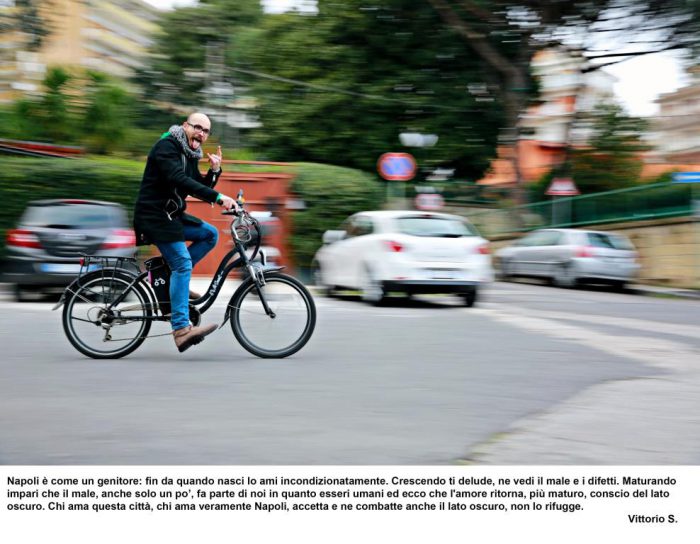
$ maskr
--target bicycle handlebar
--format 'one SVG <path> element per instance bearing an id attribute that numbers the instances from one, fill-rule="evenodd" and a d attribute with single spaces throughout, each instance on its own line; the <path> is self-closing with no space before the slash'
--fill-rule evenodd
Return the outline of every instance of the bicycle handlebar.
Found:
<path id="1" fill-rule="evenodd" d="M 232 234 L 236 240 L 242 241 L 244 245 L 251 240 L 240 240 L 238 236 L 233 230 L 237 228 L 236 226 L 239 222 L 244 225 L 247 224 L 249 229 L 251 227 L 255 229 L 256 233 L 253 244 L 254 246 L 253 252 L 250 258 L 252 261 L 257 256 L 262 240 L 262 234 L 260 230 L 260 226 L 258 220 L 249 213 L 244 207 L 245 201 L 243 197 L 243 189 L 239 189 L 237 196 L 236 202 L 238 206 L 238 210 L 234 209 L 228 210 L 222 210 L 221 215 L 233 216 L 237 218 L 232 222 L 231 226 Z"/>
<path id="2" fill-rule="evenodd" d="M 222 211 L 222 215 L 231 215 L 235 216 L 244 215 L 249 215 L 244 209 L 245 202 L 243 198 L 243 189 L 241 188 L 238 192 L 236 199 L 236 203 L 237 203 L 239 207 L 239 211 L 233 210 L 235 209 L 230 210 L 226 210 Z"/>

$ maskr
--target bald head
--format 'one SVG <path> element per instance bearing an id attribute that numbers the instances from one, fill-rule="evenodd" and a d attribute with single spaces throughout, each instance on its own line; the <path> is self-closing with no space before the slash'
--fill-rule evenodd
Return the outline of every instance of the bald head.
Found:
<path id="1" fill-rule="evenodd" d="M 211 130 L 211 122 L 205 114 L 201 113 L 192 113 L 182 125 L 186 133 L 189 146 L 191 149 L 196 150 L 200 148 L 209 135 Z"/>

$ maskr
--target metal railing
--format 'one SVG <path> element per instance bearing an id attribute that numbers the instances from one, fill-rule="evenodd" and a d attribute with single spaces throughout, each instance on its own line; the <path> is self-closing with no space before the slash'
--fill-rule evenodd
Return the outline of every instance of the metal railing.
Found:
<path id="1" fill-rule="evenodd" d="M 550 227 L 576 227 L 604 223 L 634 221 L 689 215 L 693 215 L 693 186 L 698 184 L 673 184 L 665 182 L 573 197 L 553 197 L 552 200 L 503 209 L 495 209 L 470 214 L 469 218 L 486 237 Z M 700 186 L 696 193 L 700 198 Z"/>

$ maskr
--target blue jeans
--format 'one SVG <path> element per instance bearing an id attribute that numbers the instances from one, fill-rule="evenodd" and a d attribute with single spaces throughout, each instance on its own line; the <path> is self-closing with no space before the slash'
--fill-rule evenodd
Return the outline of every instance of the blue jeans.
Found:
<path id="1" fill-rule="evenodd" d="M 184 224 L 184 240 L 193 242 L 187 247 L 184 241 L 170 242 L 156 242 L 155 244 L 171 269 L 170 285 L 171 313 L 171 326 L 173 330 L 178 330 L 189 326 L 189 286 L 193 267 L 216 245 L 218 238 L 218 232 L 216 228 L 205 222 L 200 225 Z"/>

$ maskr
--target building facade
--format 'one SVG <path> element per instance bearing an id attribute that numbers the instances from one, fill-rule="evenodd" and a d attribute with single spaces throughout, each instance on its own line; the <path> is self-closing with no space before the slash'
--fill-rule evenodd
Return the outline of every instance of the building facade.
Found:
<path id="1" fill-rule="evenodd" d="M 662 162 L 674 164 L 685 164 L 689 163 L 700 164 L 700 132 L 697 128 L 700 124 L 700 66 L 696 66 L 688 70 L 691 76 L 689 85 L 681 88 L 674 92 L 665 94 L 658 98 L 656 102 L 659 106 L 659 115 L 653 120 L 651 134 L 649 140 L 655 149 L 651 159 L 655 162 Z"/>
<path id="2" fill-rule="evenodd" d="M 39 94 L 47 68 L 54 65 L 71 66 L 97 70 L 117 77 L 128 78 L 141 65 L 157 29 L 158 10 L 141 0 L 39 0 L 35 2 L 40 22 L 47 31 L 39 47 L 32 47 L 32 36 L 16 23 L 19 9 L 14 0 L 0 0 L 0 13 L 8 26 L 0 36 L 0 102 L 9 102 L 23 95 Z"/>
<path id="3" fill-rule="evenodd" d="M 523 180 L 527 182 L 536 181 L 564 159 L 567 145 L 585 145 L 590 135 L 590 129 L 579 121 L 599 104 L 613 101 L 615 77 L 602 71 L 584 72 L 586 59 L 557 48 L 552 48 L 538 52 L 532 61 L 532 70 L 540 85 L 540 103 L 529 108 L 520 119 L 517 159 Z M 478 183 L 493 185 L 511 185 L 517 182 L 513 166 L 513 150 L 502 147 L 498 150 L 498 158 L 492 161 L 490 170 Z"/>

